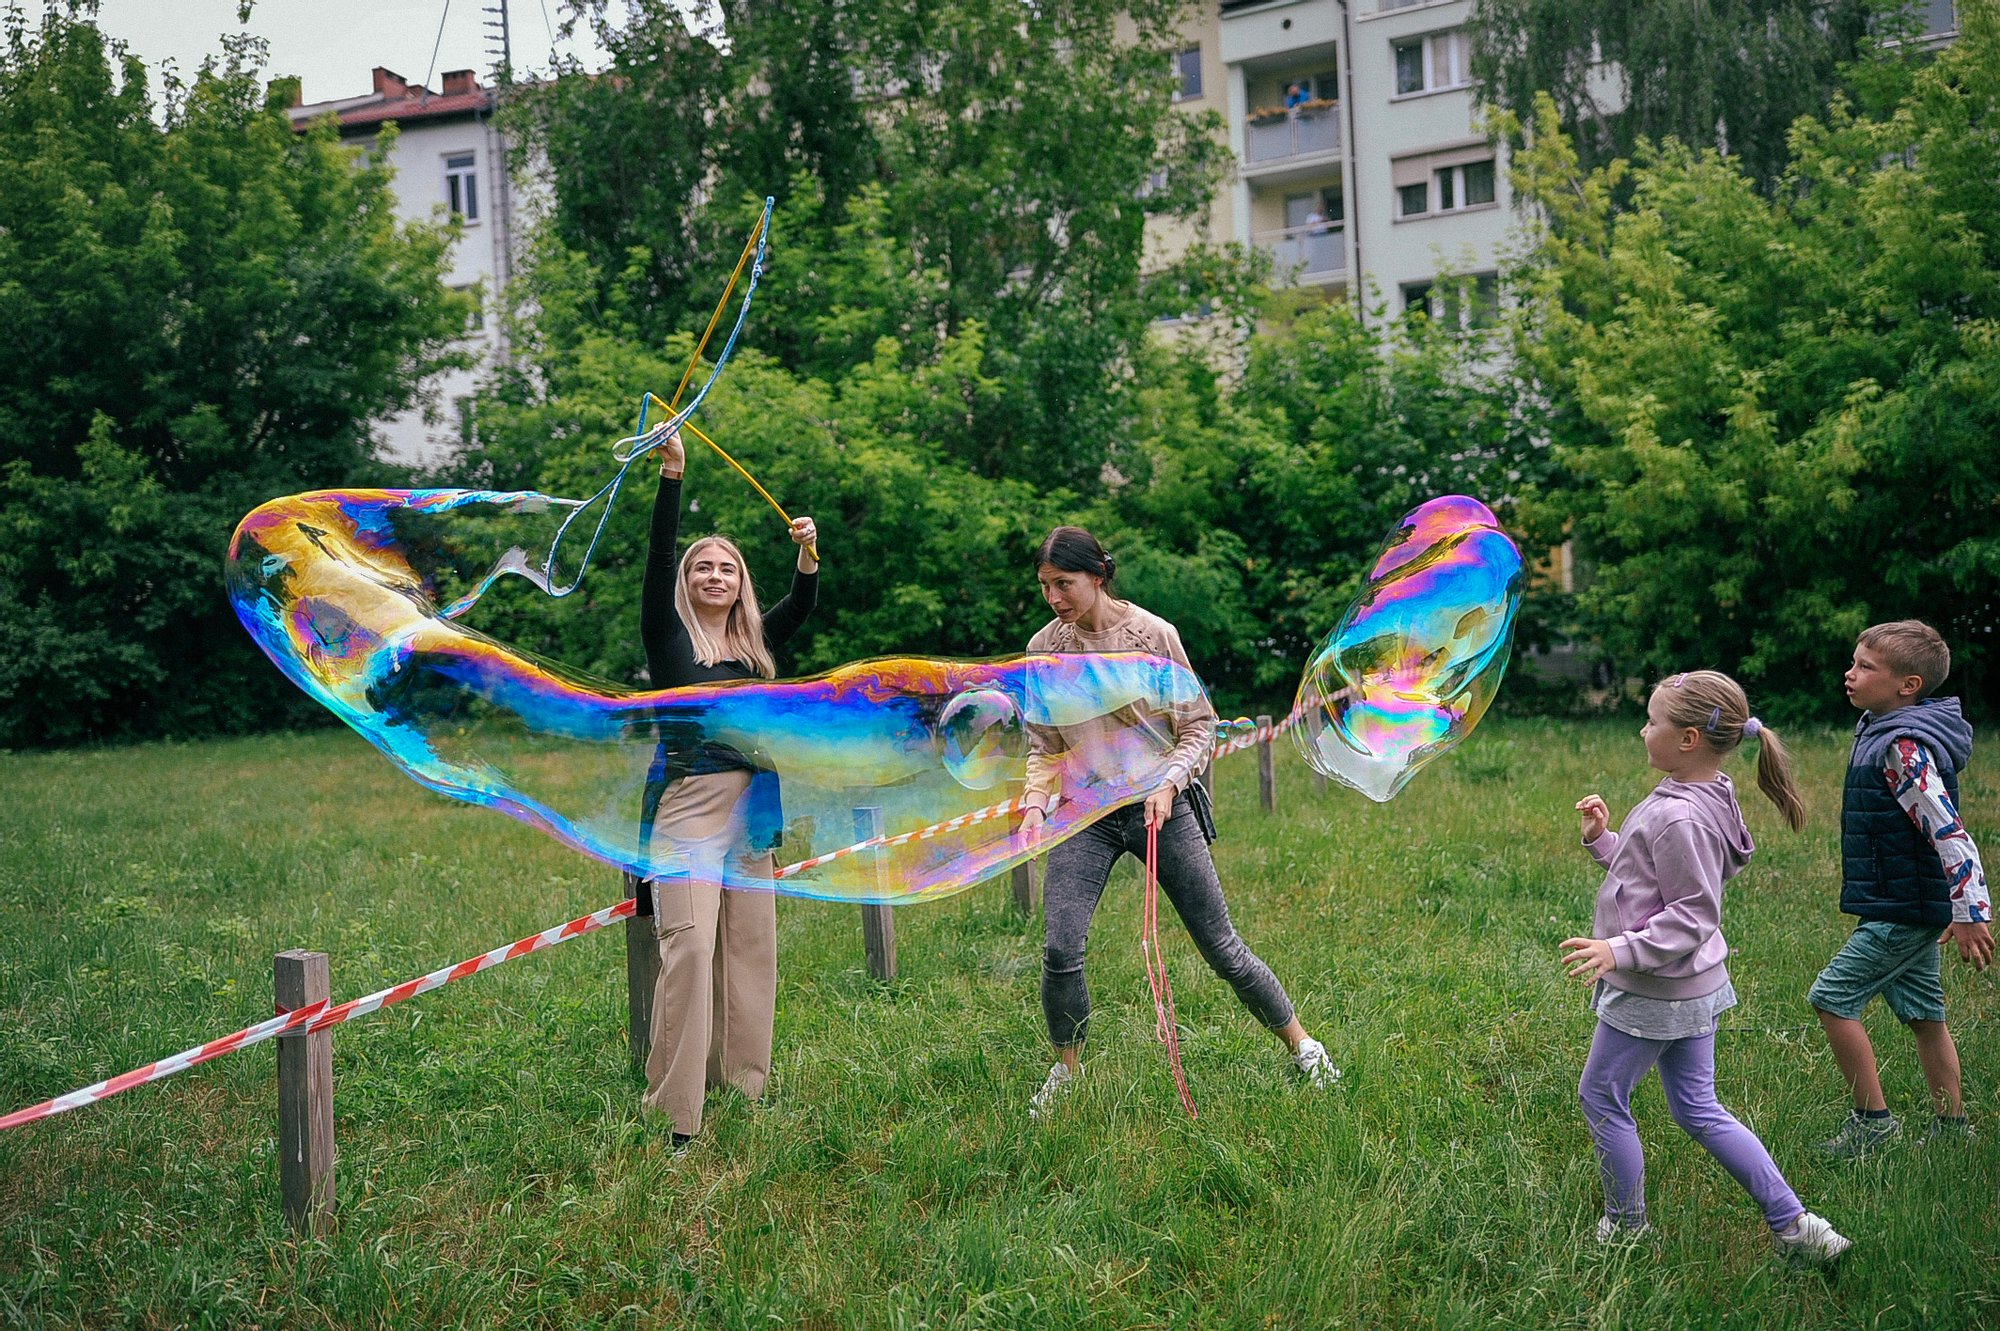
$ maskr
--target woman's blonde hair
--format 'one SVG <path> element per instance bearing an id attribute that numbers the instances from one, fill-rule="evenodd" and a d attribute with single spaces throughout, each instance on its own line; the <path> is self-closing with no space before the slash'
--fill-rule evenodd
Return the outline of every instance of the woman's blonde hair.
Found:
<path id="1" fill-rule="evenodd" d="M 747 564 L 734 542 L 720 535 L 711 535 L 692 542 L 680 560 L 674 591 L 674 606 L 689 636 L 695 661 L 709 667 L 733 659 L 750 667 L 754 675 L 769 679 L 776 678 L 775 661 L 765 642 L 762 617 Z M 735 560 L 739 573 L 739 590 L 720 643 L 707 632 L 695 614 L 688 588 L 693 563 L 699 552 L 711 546 L 718 546 Z"/>
<path id="2" fill-rule="evenodd" d="M 1731 678 L 1717 671 L 1700 670 L 1669 677 L 1656 686 L 1655 694 L 1666 698 L 1666 719 L 1673 727 L 1693 727 L 1716 753 L 1726 756 L 1752 735 L 1760 742 L 1756 776 L 1759 788 L 1779 810 L 1794 831 L 1804 828 L 1807 811 L 1795 784 L 1787 751 L 1776 731 L 1760 721 L 1745 734 L 1752 719 L 1745 691 Z"/>

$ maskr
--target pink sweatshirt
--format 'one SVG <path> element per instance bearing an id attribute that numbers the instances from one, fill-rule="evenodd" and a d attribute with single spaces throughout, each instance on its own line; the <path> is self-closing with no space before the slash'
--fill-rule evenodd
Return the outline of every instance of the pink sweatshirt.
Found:
<path id="1" fill-rule="evenodd" d="M 1723 884 L 1746 864 L 1754 848 L 1728 776 L 1720 773 L 1713 782 L 1687 783 L 1668 777 L 1627 814 L 1620 832 L 1607 831 L 1585 847 L 1607 871 L 1596 900 L 1592 936 L 1610 941 L 1617 969 L 1602 976 L 1609 985 L 1638 995 L 1667 1000 L 1697 998 L 1713 992 L 1727 982 L 1727 945 L 1720 929 Z"/>

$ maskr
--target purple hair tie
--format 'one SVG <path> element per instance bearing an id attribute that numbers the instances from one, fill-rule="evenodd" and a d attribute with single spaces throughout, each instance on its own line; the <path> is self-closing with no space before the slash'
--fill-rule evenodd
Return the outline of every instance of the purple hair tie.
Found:
<path id="1" fill-rule="evenodd" d="M 1757 718 L 1753 716 L 1744 723 L 1742 731 L 1743 738 L 1747 739 L 1757 736 L 1763 730 L 1763 723 Z"/>

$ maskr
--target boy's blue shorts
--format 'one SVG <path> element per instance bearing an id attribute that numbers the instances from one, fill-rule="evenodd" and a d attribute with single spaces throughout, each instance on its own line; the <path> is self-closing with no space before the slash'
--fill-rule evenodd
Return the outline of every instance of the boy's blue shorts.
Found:
<path id="1" fill-rule="evenodd" d="M 1843 1018 L 1858 1019 L 1865 1005 L 1880 993 L 1898 1019 L 1905 1021 L 1945 1021 L 1945 999 L 1941 982 L 1939 938 L 1945 932 L 1940 927 L 1864 919 L 1812 985 L 1807 998 L 1815 1008 Z"/>

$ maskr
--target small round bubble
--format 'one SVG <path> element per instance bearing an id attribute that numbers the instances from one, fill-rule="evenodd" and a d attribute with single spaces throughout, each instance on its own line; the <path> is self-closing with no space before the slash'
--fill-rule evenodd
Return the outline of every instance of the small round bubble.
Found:
<path id="1" fill-rule="evenodd" d="M 985 790 L 998 785 L 1017 769 L 1027 750 L 1027 737 L 1018 708 L 1008 695 L 998 690 L 983 689 L 965 692 L 953 698 L 941 712 L 938 725 L 944 767 L 966 789 Z"/>

